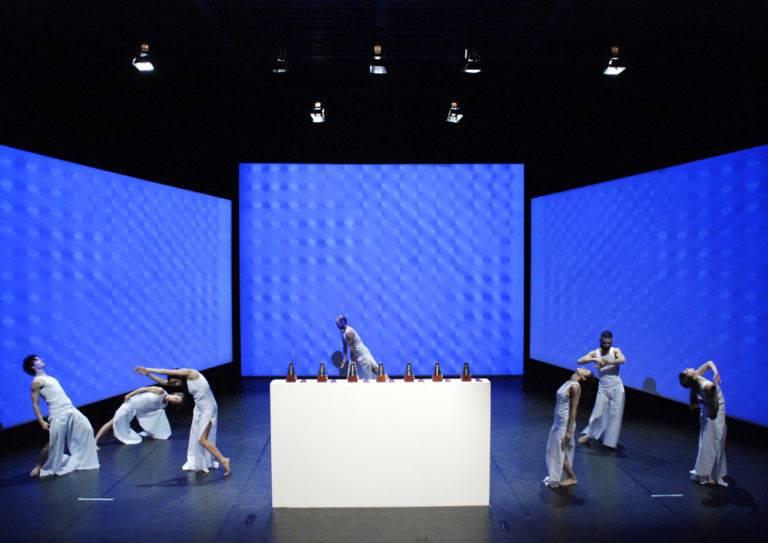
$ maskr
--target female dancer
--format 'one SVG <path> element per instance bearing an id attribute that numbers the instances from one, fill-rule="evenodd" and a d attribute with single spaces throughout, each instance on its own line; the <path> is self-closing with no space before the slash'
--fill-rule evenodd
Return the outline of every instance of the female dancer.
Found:
<path id="1" fill-rule="evenodd" d="M 167 381 L 153 374 L 165 375 L 170 378 L 178 377 L 186 380 L 187 387 L 195 402 L 189 440 L 187 455 L 187 462 L 182 466 L 182 470 L 208 472 L 209 467 L 217 469 L 220 463 L 224 468 L 226 477 L 230 475 L 230 459 L 223 456 L 216 446 L 217 422 L 217 405 L 209 385 L 204 376 L 194 369 L 161 369 L 138 366 L 133 371 L 148 376 L 160 384 Z M 216 458 L 218 462 L 212 460 L 212 456 Z"/>
<path id="2" fill-rule="evenodd" d="M 690 471 L 691 479 L 702 484 L 718 484 L 722 486 L 729 485 L 723 479 L 727 474 L 727 468 L 725 450 L 726 434 L 725 407 L 724 397 L 720 387 L 721 379 L 717 368 L 712 361 L 708 361 L 696 370 L 688 368 L 679 374 L 679 379 L 682 386 L 690 389 L 690 401 L 692 409 L 701 408 L 700 415 L 700 428 L 698 452 L 694 469 Z M 709 369 L 713 372 L 712 382 L 701 376 Z"/>
<path id="3" fill-rule="evenodd" d="M 37 419 L 42 428 L 49 432 L 49 440 L 41 452 L 39 459 L 34 469 L 30 472 L 30 476 L 63 475 L 75 470 L 99 469 L 99 464 L 96 449 L 93 439 L 93 430 L 89 421 L 80 411 L 76 409 L 56 379 L 46 374 L 44 361 L 35 355 L 28 355 L 23 362 L 23 370 L 34 377 L 31 385 L 33 408 Z M 49 413 L 47 422 L 43 419 L 39 404 L 40 395 L 48 403 Z M 65 453 L 65 446 L 69 453 Z"/>
<path id="4" fill-rule="evenodd" d="M 572 468 L 575 446 L 573 438 L 576 414 L 581 391 L 580 383 L 592 375 L 591 371 L 579 366 L 569 378 L 556 392 L 556 405 L 554 415 L 554 422 L 550 431 L 545 458 L 548 470 L 548 475 L 543 481 L 546 485 L 552 487 L 577 485 L 577 480 Z"/>
<path id="5" fill-rule="evenodd" d="M 118 409 L 112 419 L 103 425 L 97 433 L 94 440 L 99 451 L 98 441 L 110 428 L 114 428 L 114 435 L 116 439 L 125 444 L 132 445 L 140 443 L 143 439 L 130 425 L 132 419 L 136 417 L 145 434 L 154 439 L 166 440 L 171 434 L 170 426 L 165 411 L 167 404 L 180 404 L 184 397 L 183 393 L 168 394 L 162 388 L 155 386 L 143 387 L 126 394 L 124 402 Z"/>

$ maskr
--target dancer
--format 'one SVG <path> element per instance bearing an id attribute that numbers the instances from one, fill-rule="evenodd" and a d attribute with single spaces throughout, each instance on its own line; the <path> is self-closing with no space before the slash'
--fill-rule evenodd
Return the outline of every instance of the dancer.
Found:
<path id="1" fill-rule="evenodd" d="M 604 446 L 612 449 L 616 447 L 621 429 L 625 400 L 625 390 L 619 374 L 619 365 L 625 363 L 626 359 L 620 349 L 612 346 L 613 336 L 610 331 L 602 331 L 600 339 L 600 349 L 591 351 L 577 361 L 578 365 L 594 362 L 599 382 L 596 400 L 587 426 L 578 441 L 582 445 L 593 439 L 601 439 Z"/>
<path id="2" fill-rule="evenodd" d="M 549 435 L 545 460 L 548 470 L 548 476 L 542 481 L 548 486 L 552 487 L 576 485 L 578 481 L 572 468 L 575 446 L 573 435 L 578 404 L 581 392 L 580 382 L 591 376 L 591 371 L 579 366 L 569 378 L 556 392 L 556 404 L 554 414 L 554 421 Z"/>
<path id="3" fill-rule="evenodd" d="M 692 409 L 700 408 L 700 427 L 698 451 L 695 466 L 690 472 L 691 479 L 702 484 L 729 486 L 723 478 L 727 475 L 727 469 L 725 449 L 726 436 L 725 405 L 724 397 L 720 386 L 721 380 L 718 370 L 713 361 L 708 361 L 696 370 L 688 368 L 679 374 L 680 385 L 690 389 L 690 401 Z M 714 378 L 710 381 L 702 376 L 707 370 L 711 370 Z"/>
<path id="4" fill-rule="evenodd" d="M 171 434 L 171 430 L 165 410 L 168 403 L 180 405 L 185 397 L 183 393 L 168 394 L 164 389 L 156 386 L 143 387 L 126 394 L 124 402 L 117 410 L 113 418 L 103 425 L 97 433 L 94 440 L 99 451 L 98 441 L 110 428 L 114 429 L 114 435 L 116 439 L 125 444 L 130 445 L 139 444 L 142 440 L 141 435 L 131 428 L 131 420 L 136 417 L 143 430 L 142 434 L 155 439 L 166 440 Z"/>
<path id="5" fill-rule="evenodd" d="M 49 432 L 49 441 L 42 450 L 38 462 L 30 473 L 31 477 L 57 475 L 63 475 L 75 470 L 99 469 L 99 463 L 93 436 L 93 429 L 87 418 L 74 406 L 57 380 L 46 374 L 44 361 L 35 355 L 28 355 L 23 362 L 23 370 L 34 377 L 31 384 L 33 408 L 38 421 L 43 429 Z M 47 423 L 42 416 L 39 401 L 41 395 L 50 408 Z"/>
<path id="6" fill-rule="evenodd" d="M 216 446 L 217 426 L 217 404 L 207 381 L 203 375 L 194 369 L 160 369 L 137 366 L 133 371 L 148 376 L 160 384 L 168 382 L 154 374 L 166 375 L 170 379 L 178 377 L 186 380 L 187 387 L 195 402 L 190 432 L 186 463 L 182 466 L 182 470 L 207 472 L 210 467 L 217 469 L 220 463 L 225 471 L 225 477 L 230 475 L 230 458 L 225 458 Z M 219 462 L 211 459 L 213 455 Z"/>
<path id="7" fill-rule="evenodd" d="M 336 325 L 342 333 L 343 349 L 343 354 L 344 358 L 340 368 L 344 368 L 349 359 L 355 363 L 357 374 L 361 379 L 374 379 L 377 373 L 378 365 L 373 358 L 369 350 L 363 343 L 356 331 L 351 327 L 347 325 L 347 318 L 343 315 L 339 315 L 336 319 Z M 347 353 L 347 347 L 349 344 L 350 355 L 348 360 Z M 349 367 L 346 372 L 349 374 Z"/>

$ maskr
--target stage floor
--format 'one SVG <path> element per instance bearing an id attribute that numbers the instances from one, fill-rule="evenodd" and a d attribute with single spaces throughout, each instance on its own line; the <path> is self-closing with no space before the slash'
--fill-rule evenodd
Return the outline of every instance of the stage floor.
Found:
<path id="1" fill-rule="evenodd" d="M 4 444 L 5 453 L 0 464 L 0 541 L 153 541 L 169 538 L 174 541 L 338 542 L 492 542 L 611 541 L 618 542 L 685 541 L 707 542 L 756 540 L 768 533 L 768 456 L 762 442 L 751 439 L 748 431 L 728 436 L 729 488 L 700 487 L 687 478 L 696 456 L 698 427 L 636 413 L 628 405 L 618 450 L 611 453 L 598 444 L 577 447 L 573 464 L 580 484 L 567 490 L 544 487 L 544 454 L 554 407 L 554 389 L 548 394 L 524 391 L 522 378 L 492 378 L 491 507 L 388 509 L 272 509 L 270 473 L 269 380 L 247 379 L 233 385 L 212 385 L 219 404 L 219 447 L 232 461 L 232 475 L 225 479 L 222 471 L 195 473 L 183 472 L 191 410 L 170 414 L 174 433 L 169 441 L 148 441 L 136 446 L 123 446 L 108 436 L 101 441 L 100 470 L 77 472 L 58 478 L 39 480 L 28 477 L 45 438 L 41 430 L 39 443 Z M 306 452 L 306 461 L 320 470 L 344 471 L 344 458 L 329 458 L 320 450 Z M 576 426 L 583 429 L 592 406 L 590 401 L 581 406 Z M 373 457 L 370 470 L 396 471 L 400 466 L 380 464 Z M 106 420 L 91 420 L 96 429 Z"/>

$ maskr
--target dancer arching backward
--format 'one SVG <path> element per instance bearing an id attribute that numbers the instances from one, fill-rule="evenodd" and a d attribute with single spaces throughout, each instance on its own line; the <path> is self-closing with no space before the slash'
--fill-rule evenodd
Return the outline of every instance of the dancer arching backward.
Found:
<path id="1" fill-rule="evenodd" d="M 124 402 L 117 410 L 113 418 L 102 426 L 96 435 L 94 440 L 99 451 L 98 440 L 112 428 L 115 438 L 124 444 L 133 445 L 141 442 L 143 437 L 130 427 L 132 419 L 136 417 L 145 434 L 154 439 L 166 440 L 171 434 L 171 430 L 165 410 L 168 403 L 175 404 L 180 404 L 184 397 L 183 393 L 168 394 L 164 389 L 156 386 L 143 387 L 126 394 Z"/>
<path id="2" fill-rule="evenodd" d="M 575 421 L 581 390 L 580 382 L 591 376 L 591 371 L 581 367 L 576 369 L 569 379 L 556 391 L 556 402 L 553 425 L 550 431 L 547 445 L 546 460 L 548 475 L 543 482 L 550 487 L 577 485 L 577 480 L 572 467 L 575 447 L 573 436 L 575 428 Z"/>
<path id="3" fill-rule="evenodd" d="M 619 375 L 619 365 L 625 363 L 626 359 L 620 349 L 612 346 L 613 337 L 611 331 L 603 331 L 600 338 L 600 349 L 591 351 L 577 361 L 578 365 L 594 362 L 599 382 L 596 400 L 590 417 L 588 426 L 582 431 L 582 435 L 578 440 L 580 444 L 585 444 L 591 439 L 602 439 L 602 443 L 605 447 L 616 448 L 621 429 L 625 400 L 625 392 L 622 381 Z"/>
<path id="4" fill-rule="evenodd" d="M 41 452 L 38 462 L 30 473 L 31 477 L 55 475 L 63 475 L 75 470 L 99 469 L 99 463 L 91 425 L 86 417 L 76 409 L 56 379 L 46 374 L 44 361 L 35 355 L 30 355 L 23 360 L 23 370 L 34 377 L 31 386 L 33 408 L 38 421 L 43 429 L 49 432 L 49 440 Z M 47 402 L 49 410 L 48 422 L 43 419 L 39 404 L 40 395 Z"/>
<path id="5" fill-rule="evenodd" d="M 178 377 L 186 380 L 187 388 L 194 400 L 195 404 L 190 432 L 186 463 L 182 466 L 182 470 L 208 472 L 209 468 L 217 469 L 220 463 L 225 471 L 225 477 L 230 475 L 230 459 L 223 456 L 216 446 L 217 424 L 217 404 L 207 381 L 203 375 L 194 369 L 161 369 L 138 366 L 133 371 L 148 376 L 162 385 L 167 381 L 153 374 L 167 375 L 169 378 Z M 212 456 L 216 458 L 218 462 L 212 460 Z"/>
<path id="6" fill-rule="evenodd" d="M 355 363 L 357 374 L 361 379 L 374 379 L 378 369 L 378 365 L 373 358 L 369 350 L 363 343 L 356 331 L 351 327 L 347 325 L 347 318 L 343 315 L 339 315 L 336 319 L 336 325 L 342 333 L 344 359 L 340 368 L 344 368 L 349 359 Z M 347 353 L 347 348 L 349 345 L 350 355 L 348 360 Z M 349 366 L 346 373 L 349 374 Z"/>
<path id="7" fill-rule="evenodd" d="M 713 361 L 708 361 L 696 370 L 688 368 L 679 374 L 680 383 L 684 387 L 690 389 L 690 402 L 693 409 L 700 407 L 700 428 L 698 452 L 694 469 L 690 471 L 691 479 L 702 484 L 718 484 L 722 486 L 729 485 L 723 479 L 727 474 L 727 469 L 725 449 L 726 437 L 725 402 L 720 385 L 721 379 L 717 368 Z M 702 376 L 707 370 L 711 370 L 714 378 L 710 381 Z"/>

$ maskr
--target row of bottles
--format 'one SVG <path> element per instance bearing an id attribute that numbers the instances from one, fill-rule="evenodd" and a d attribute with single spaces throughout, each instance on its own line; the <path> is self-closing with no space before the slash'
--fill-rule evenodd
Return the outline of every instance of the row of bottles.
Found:
<path id="1" fill-rule="evenodd" d="M 443 381 L 443 377 L 439 363 L 435 363 L 432 377 L 432 381 L 438 382 Z M 357 382 L 358 378 L 356 368 L 354 362 L 350 362 L 350 367 L 347 381 L 352 382 Z M 324 363 L 321 362 L 317 378 L 317 382 L 327 382 L 328 378 L 326 372 Z M 386 382 L 387 377 L 384 371 L 383 363 L 379 363 L 377 373 L 376 382 Z M 411 365 L 408 361 L 404 378 L 404 382 L 412 382 L 415 380 Z M 287 382 L 296 382 L 296 376 L 293 363 L 290 362 L 286 379 Z M 462 372 L 461 381 L 470 381 L 472 380 L 469 368 L 468 362 L 465 362 Z"/>

